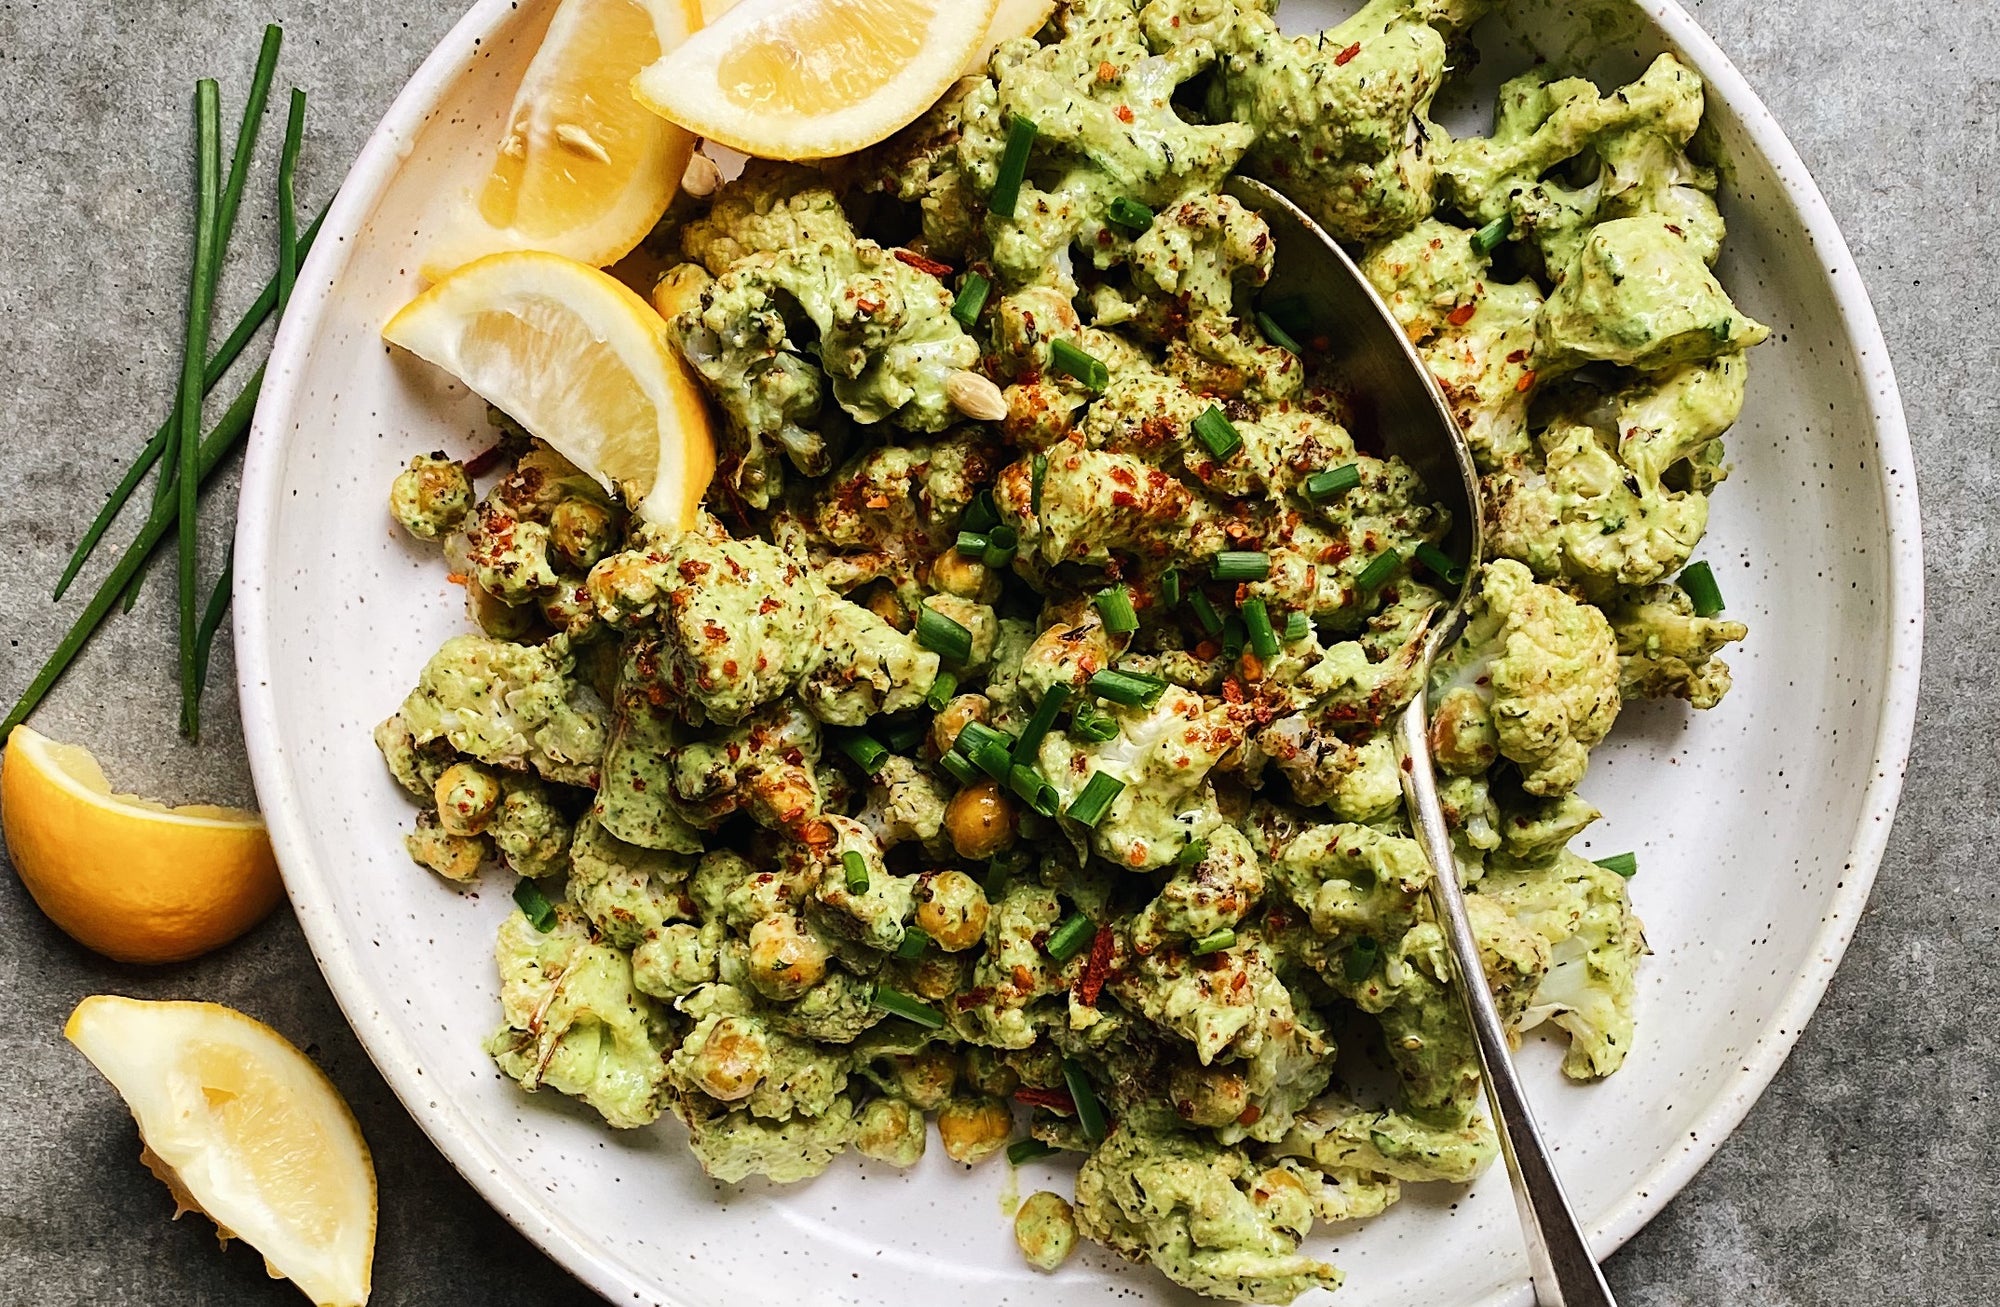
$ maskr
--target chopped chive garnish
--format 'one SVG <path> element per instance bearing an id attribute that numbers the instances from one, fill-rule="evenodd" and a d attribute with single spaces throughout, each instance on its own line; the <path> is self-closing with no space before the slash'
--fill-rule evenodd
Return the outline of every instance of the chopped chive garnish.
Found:
<path id="1" fill-rule="evenodd" d="M 965 755 L 953 750 L 941 755 L 940 764 L 962 786 L 970 786 L 980 779 L 981 773 Z"/>
<path id="2" fill-rule="evenodd" d="M 925 696 L 925 706 L 934 711 L 942 711 L 956 695 L 959 682 L 956 675 L 947 671 L 940 671 Z"/>
<path id="3" fill-rule="evenodd" d="M 1267 605 L 1263 599 L 1253 597 L 1244 601 L 1240 609 L 1248 633 L 1250 649 L 1261 659 L 1271 659 L 1278 653 L 1279 641 L 1268 615 Z"/>
<path id="4" fill-rule="evenodd" d="M 1317 503 L 1357 487 L 1362 479 L 1359 465 L 1351 463 L 1342 466 L 1317 472 L 1307 477 L 1302 487 L 1307 498 Z"/>
<path id="5" fill-rule="evenodd" d="M 1085 826 L 1094 828 L 1102 819 L 1111 804 L 1125 788 L 1124 781 L 1101 770 L 1093 773 L 1081 792 L 1065 812 L 1067 816 Z"/>
<path id="6" fill-rule="evenodd" d="M 1105 669 L 1092 675 L 1088 682 L 1088 688 L 1092 694 L 1127 707 L 1140 706 L 1150 708 L 1159 700 L 1167 685 L 1164 681 L 1152 676 L 1132 674 L 1114 669 Z"/>
<path id="7" fill-rule="evenodd" d="M 191 434 L 200 430 L 204 389 L 202 382 L 212 307 L 218 279 L 220 178 L 218 87 L 213 79 L 201 79 L 196 86 L 198 200 L 192 278 L 187 310 L 182 363 L 176 399 L 181 437 L 176 451 L 174 492 L 177 503 L 177 563 L 181 733 L 191 739 L 197 734 L 195 680 L 198 622 L 196 591 L 198 580 L 198 504 L 197 445 Z"/>
<path id="8" fill-rule="evenodd" d="M 954 301 L 951 312 L 953 317 L 965 327 L 969 329 L 975 325 L 990 294 L 991 283 L 987 278 L 976 272 L 968 272 Z"/>
<path id="9" fill-rule="evenodd" d="M 1247 626 L 1240 617 L 1233 614 L 1225 617 L 1223 633 L 1221 639 L 1224 657 L 1233 660 L 1239 656 L 1248 643 L 1248 635 Z"/>
<path id="10" fill-rule="evenodd" d="M 981 771 L 1004 784 L 1009 781 L 1013 764 L 1011 752 L 1006 742 L 993 740 L 983 740 L 966 754 Z"/>
<path id="11" fill-rule="evenodd" d="M 1155 212 L 1144 204 L 1126 197 L 1113 198 L 1108 207 L 1108 216 L 1111 223 L 1135 232 L 1143 232 L 1152 225 L 1155 219 Z"/>
<path id="12" fill-rule="evenodd" d="M 990 489 L 980 489 L 962 513 L 961 528 L 983 533 L 989 531 L 1001 522 L 997 504 Z"/>
<path id="13" fill-rule="evenodd" d="M 1215 458 L 1225 458 L 1239 448 L 1242 443 L 1241 435 L 1219 407 L 1211 405 L 1192 423 L 1192 431 Z"/>
<path id="14" fill-rule="evenodd" d="M 1392 548 L 1379 555 L 1366 566 L 1357 578 L 1357 585 L 1364 591 L 1376 590 L 1391 578 L 1403 562 L 1400 553 Z"/>
<path id="15" fill-rule="evenodd" d="M 1195 588 L 1189 591 L 1187 598 L 1189 607 L 1194 614 L 1198 623 L 1206 634 L 1212 637 L 1220 634 L 1223 628 L 1223 621 L 1212 602 L 1202 590 Z"/>
<path id="16" fill-rule="evenodd" d="M 1194 955 L 1199 956 L 1226 950 L 1236 944 L 1236 932 L 1230 928 L 1223 928 L 1192 941 L 1191 951 Z"/>
<path id="17" fill-rule="evenodd" d="M 962 530 L 958 533 L 955 543 L 955 548 L 959 554 L 969 559 L 977 559 L 982 557 L 991 542 L 987 535 L 966 530 Z"/>
<path id="18" fill-rule="evenodd" d="M 1006 1147 L 1006 1156 L 1010 1164 L 1016 1166 L 1053 1155 L 1059 1150 L 1038 1139 L 1030 1137 L 1014 1141 Z"/>
<path id="19" fill-rule="evenodd" d="M 1095 926 L 1091 919 L 1081 913 L 1075 913 L 1062 922 L 1046 941 L 1045 949 L 1049 956 L 1058 962 L 1065 962 L 1080 952 L 1095 934 Z"/>
<path id="20" fill-rule="evenodd" d="M 1005 733 L 997 730 L 979 721 L 974 720 L 965 722 L 954 742 L 954 747 L 971 758 L 980 745 L 989 741 L 999 744 L 1003 749 L 1011 748 L 1012 738 Z"/>
<path id="21" fill-rule="evenodd" d="M 278 310 L 282 314 L 295 284 L 300 256 L 295 203 L 295 169 L 302 142 L 303 118 L 306 105 L 306 94 L 294 87 L 290 93 L 289 109 L 278 174 L 279 206 L 278 220 L 279 224 Z"/>
<path id="22" fill-rule="evenodd" d="M 1093 602 L 1101 616 L 1105 630 L 1113 634 L 1123 634 L 1137 631 L 1140 624 L 1129 593 L 1123 586 L 1114 586 L 1098 593 L 1094 598 Z"/>
<path id="23" fill-rule="evenodd" d="M 944 1017 L 938 1010 L 889 986 L 877 983 L 872 993 L 873 1005 L 913 1023 L 929 1029 L 940 1029 L 944 1024 Z"/>
<path id="24" fill-rule="evenodd" d="M 557 915 L 553 905 L 532 879 L 522 878 L 517 883 L 513 891 L 513 899 L 523 914 L 539 933 L 547 933 L 556 925 Z"/>
<path id="25" fill-rule="evenodd" d="M 1212 575 L 1216 580 L 1239 582 L 1263 580 L 1270 575 L 1271 561 L 1267 552 L 1256 550 L 1219 551 L 1212 560 Z"/>
<path id="26" fill-rule="evenodd" d="M 1313 317 L 1310 303 L 1304 295 L 1294 294 L 1279 297 L 1261 305 L 1262 315 L 1268 317 L 1294 338 L 1312 335 Z"/>
<path id="27" fill-rule="evenodd" d="M 989 210 L 1000 218 L 1014 217 L 1021 187 L 1025 179 L 1030 155 L 1038 133 L 1035 125 L 1030 119 L 1017 115 L 1010 120 L 1007 138 L 995 185 L 989 200 Z"/>
<path id="28" fill-rule="evenodd" d="M 1255 316 L 1258 327 L 1271 343 L 1296 355 L 1303 355 L 1304 351 L 1300 344 L 1267 313 L 1259 311 Z"/>
<path id="29" fill-rule="evenodd" d="M 1511 217 L 1503 216 L 1471 233 L 1470 243 L 1474 251 L 1482 256 L 1489 255 L 1502 243 L 1506 240 L 1511 230 Z"/>
<path id="30" fill-rule="evenodd" d="M 1055 340 L 1051 347 L 1051 366 L 1057 371 L 1072 378 L 1094 393 L 1103 391 L 1108 383 L 1108 369 L 1106 364 L 1068 340 Z"/>
<path id="31" fill-rule="evenodd" d="M 931 941 L 929 935 L 914 925 L 906 928 L 905 934 L 895 950 L 895 956 L 904 960 L 913 960 L 921 956 Z"/>
<path id="32" fill-rule="evenodd" d="M 996 524 L 987 535 L 988 544 L 981 555 L 981 561 L 989 567 L 996 568 L 1004 567 L 1012 562 L 1018 550 L 1019 534 L 1014 527 L 1004 524 Z"/>
<path id="33" fill-rule="evenodd" d="M 889 750 L 881 743 L 865 733 L 855 732 L 840 736 L 836 744 L 843 753 L 866 773 L 872 775 L 879 771 L 889 756 Z"/>
<path id="34" fill-rule="evenodd" d="M 1059 797 L 1053 786 L 1033 766 L 1017 763 L 1010 768 L 1008 787 L 1038 813 L 1046 817 L 1054 817 L 1058 809 Z"/>
<path id="35" fill-rule="evenodd" d="M 908 754 L 918 746 L 928 732 L 928 724 L 920 720 L 914 720 L 892 726 L 883 737 L 892 753 Z"/>
<path id="36" fill-rule="evenodd" d="M 1709 563 L 1701 560 L 1686 567 L 1678 578 L 1679 587 L 1691 598 L 1697 616 L 1704 618 L 1714 617 L 1725 610 L 1725 604 Z"/>
<path id="37" fill-rule="evenodd" d="M 1350 983 L 1358 984 L 1374 971 L 1379 957 L 1379 943 L 1372 937 L 1363 937 L 1347 950 L 1343 962 L 1344 974 Z"/>
<path id="38" fill-rule="evenodd" d="M 1078 1120 L 1086 1137 L 1094 1142 L 1101 1141 L 1107 1133 L 1107 1122 L 1102 1106 L 1082 1067 L 1072 1059 L 1066 1057 L 1063 1061 L 1064 1078 L 1077 1111 Z"/>
<path id="39" fill-rule="evenodd" d="M 1288 615 L 1283 636 L 1285 642 L 1290 643 L 1304 639 L 1310 631 L 1310 621 L 1305 612 L 1301 610 L 1295 610 Z"/>
<path id="40" fill-rule="evenodd" d="M 1635 852 L 1626 852 L 1609 858 L 1597 860 L 1595 864 L 1624 878 L 1632 878 L 1638 870 Z"/>
<path id="41" fill-rule="evenodd" d="M 1106 742 L 1117 736 L 1119 729 L 1116 719 L 1106 713 L 1099 711 L 1086 701 L 1078 705 L 1074 712 L 1068 734 L 1096 744 Z"/>
<path id="42" fill-rule="evenodd" d="M 206 681 L 214 642 L 226 615 L 230 603 L 233 585 L 233 541 L 226 551 L 224 564 L 206 604 L 197 633 L 196 654 L 196 683 L 197 705 Z"/>
<path id="43" fill-rule="evenodd" d="M 867 864 L 863 855 L 856 851 L 850 850 L 843 853 L 842 858 L 846 891 L 851 894 L 863 894 L 869 890 L 870 880 Z"/>
<path id="44" fill-rule="evenodd" d="M 961 663 L 970 657 L 972 636 L 969 630 L 955 620 L 924 604 L 919 607 L 916 634 L 918 643 L 923 647 L 937 653 L 947 661 Z"/>
<path id="45" fill-rule="evenodd" d="M 1465 568 L 1455 562 L 1441 550 L 1428 542 L 1424 542 L 1417 545 L 1414 551 L 1414 559 L 1448 585 L 1455 586 L 1462 584 L 1466 576 Z"/>
<path id="46" fill-rule="evenodd" d="M 1203 839 L 1194 839 L 1184 846 L 1176 856 L 1174 863 L 1175 868 L 1183 870 L 1196 866 L 1205 859 L 1209 849 L 1208 842 Z"/>
<path id="47" fill-rule="evenodd" d="M 1042 518 L 1043 491 L 1048 468 L 1048 459 L 1045 453 L 1035 453 L 1031 460 L 1031 511 L 1038 523 Z"/>
<path id="48" fill-rule="evenodd" d="M 1012 750 L 1012 756 L 1016 762 L 1032 764 L 1044 738 L 1053 727 L 1059 715 L 1071 697 L 1072 689 L 1068 684 L 1059 683 L 1050 686 L 1041 698 L 1029 720 L 1022 728 Z"/>
<path id="49" fill-rule="evenodd" d="M 1164 606 L 1170 609 L 1178 606 L 1182 598 L 1182 576 L 1178 567 L 1169 567 L 1161 574 L 1160 581 L 1161 596 Z"/>

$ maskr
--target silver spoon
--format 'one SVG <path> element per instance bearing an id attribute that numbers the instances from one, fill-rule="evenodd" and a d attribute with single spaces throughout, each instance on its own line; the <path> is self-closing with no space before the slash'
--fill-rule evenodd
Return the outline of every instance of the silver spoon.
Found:
<path id="1" fill-rule="evenodd" d="M 1439 388 L 1384 302 L 1340 246 L 1280 192 L 1241 176 L 1228 182 L 1228 193 L 1266 219 L 1280 252 L 1266 296 L 1305 296 L 1315 320 L 1342 352 L 1336 365 L 1344 383 L 1367 400 L 1384 448 L 1410 465 L 1452 516 L 1451 532 L 1440 548 L 1465 570 L 1465 579 L 1449 606 L 1434 618 L 1422 651 L 1417 692 L 1397 723 L 1397 740 L 1405 796 L 1416 834 L 1433 868 L 1432 895 L 1478 1050 L 1485 1091 L 1508 1168 L 1528 1248 L 1537 1301 L 1544 1307 L 1615 1307 L 1615 1301 L 1576 1221 L 1511 1059 L 1504 1027 L 1487 983 L 1457 875 L 1457 863 L 1435 780 L 1428 735 L 1427 683 L 1434 660 L 1460 634 L 1482 557 L 1480 496 L 1470 448 Z"/>

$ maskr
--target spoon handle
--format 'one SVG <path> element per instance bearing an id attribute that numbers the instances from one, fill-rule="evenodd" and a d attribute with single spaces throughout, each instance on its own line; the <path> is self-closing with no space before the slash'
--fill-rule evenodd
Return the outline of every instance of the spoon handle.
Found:
<path id="1" fill-rule="evenodd" d="M 1426 694 L 1421 686 L 1399 721 L 1397 736 L 1403 786 L 1417 836 L 1434 870 L 1432 893 L 1436 914 L 1445 933 L 1483 1071 L 1483 1083 L 1509 1173 L 1529 1253 L 1536 1299 L 1540 1307 L 1615 1307 L 1615 1301 L 1582 1234 L 1537 1125 L 1510 1054 L 1505 1030 L 1486 980 L 1457 874 L 1457 861 L 1438 792 L 1429 748 Z"/>

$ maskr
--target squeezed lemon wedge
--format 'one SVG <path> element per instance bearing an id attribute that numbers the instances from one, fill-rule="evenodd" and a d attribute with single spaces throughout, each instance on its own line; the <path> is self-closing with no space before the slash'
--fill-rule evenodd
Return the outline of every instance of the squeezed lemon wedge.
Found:
<path id="1" fill-rule="evenodd" d="M 262 1254 L 273 1277 L 290 1279 L 321 1307 L 360 1307 L 369 1297 L 377 1213 L 376 1179 L 369 1152 L 345 1100 L 316 1065 L 277 1032 L 239 1011 L 207 1002 L 150 1002 L 99 994 L 80 1002 L 63 1033 L 106 1076 L 134 1114 L 143 1144 L 142 1161 L 169 1186 L 180 1213 L 195 1210 L 214 1220 L 223 1239 L 242 1238 Z"/>
<path id="2" fill-rule="evenodd" d="M 521 251 L 490 255 L 453 272 L 399 311 L 384 328 L 384 337 L 445 370 L 625 500 L 645 521 L 682 530 L 692 524 L 716 463 L 708 408 L 696 377 L 666 340 L 664 321 L 645 300 L 611 276 L 584 264 L 546 252 Z"/>
<path id="3" fill-rule="evenodd" d="M 740 0 L 698 33 L 638 74 L 632 89 L 641 102 L 690 131 L 754 156 L 776 159 L 822 158 L 849 153 L 881 141 L 910 123 L 941 96 L 981 47 L 999 0 Z"/>
<path id="4" fill-rule="evenodd" d="M 237 937 L 272 910 L 283 890 L 264 822 L 255 812 L 203 805 L 173 808 L 132 795 L 115 794 L 98 761 L 82 747 L 60 743 L 21 725 L 10 733 L 0 765 L 0 823 L 15 870 L 37 904 L 63 930 L 88 948 L 120 961 L 145 964 L 175 963 L 201 955 Z"/>

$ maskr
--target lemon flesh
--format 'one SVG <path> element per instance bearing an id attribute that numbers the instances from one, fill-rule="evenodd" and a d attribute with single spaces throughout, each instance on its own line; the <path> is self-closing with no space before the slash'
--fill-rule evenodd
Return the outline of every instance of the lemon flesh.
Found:
<path id="1" fill-rule="evenodd" d="M 664 321 L 643 299 L 611 276 L 576 261 L 541 251 L 494 254 L 457 270 L 401 310 L 384 328 L 384 337 L 445 370 L 626 501 L 644 521 L 680 530 L 692 524 L 716 462 L 706 401 L 691 370 L 666 341 Z"/>
<path id="2" fill-rule="evenodd" d="M 243 933 L 269 912 L 281 897 L 282 885 L 264 823 L 255 813 L 205 804 L 172 808 L 142 797 L 115 793 L 97 760 L 82 747 L 59 743 L 22 725 L 10 734 L 0 766 L 0 825 L 16 872 L 40 908 L 63 930 L 88 948 L 120 961 L 153 964 L 183 961 L 206 953 Z"/>
<path id="3" fill-rule="evenodd" d="M 632 90 L 642 103 L 692 132 L 754 156 L 779 159 L 821 158 L 848 153 L 879 142 L 908 124 L 938 99 L 982 45 L 999 0 L 741 0 L 686 42 L 637 74 Z"/>
<path id="4" fill-rule="evenodd" d="M 242 1013 L 210 1003 L 149 1002 L 99 994 L 80 1002 L 63 1031 L 121 1094 L 137 1121 L 149 1165 L 167 1181 L 180 1205 L 208 1214 L 225 1237 L 241 1238 L 260 1251 L 274 1277 L 289 1278 L 321 1307 L 359 1307 L 369 1296 L 377 1212 L 376 1180 L 369 1152 L 348 1106 L 322 1072 L 280 1034 Z"/>
<path id="5" fill-rule="evenodd" d="M 693 135 L 642 107 L 628 91 L 632 77 L 701 26 L 697 0 L 563 0 L 518 90 L 490 171 L 425 253 L 423 273 L 431 281 L 484 255 L 514 249 L 545 249 L 597 267 L 610 266 L 638 245 L 671 203 L 694 147 Z"/>

